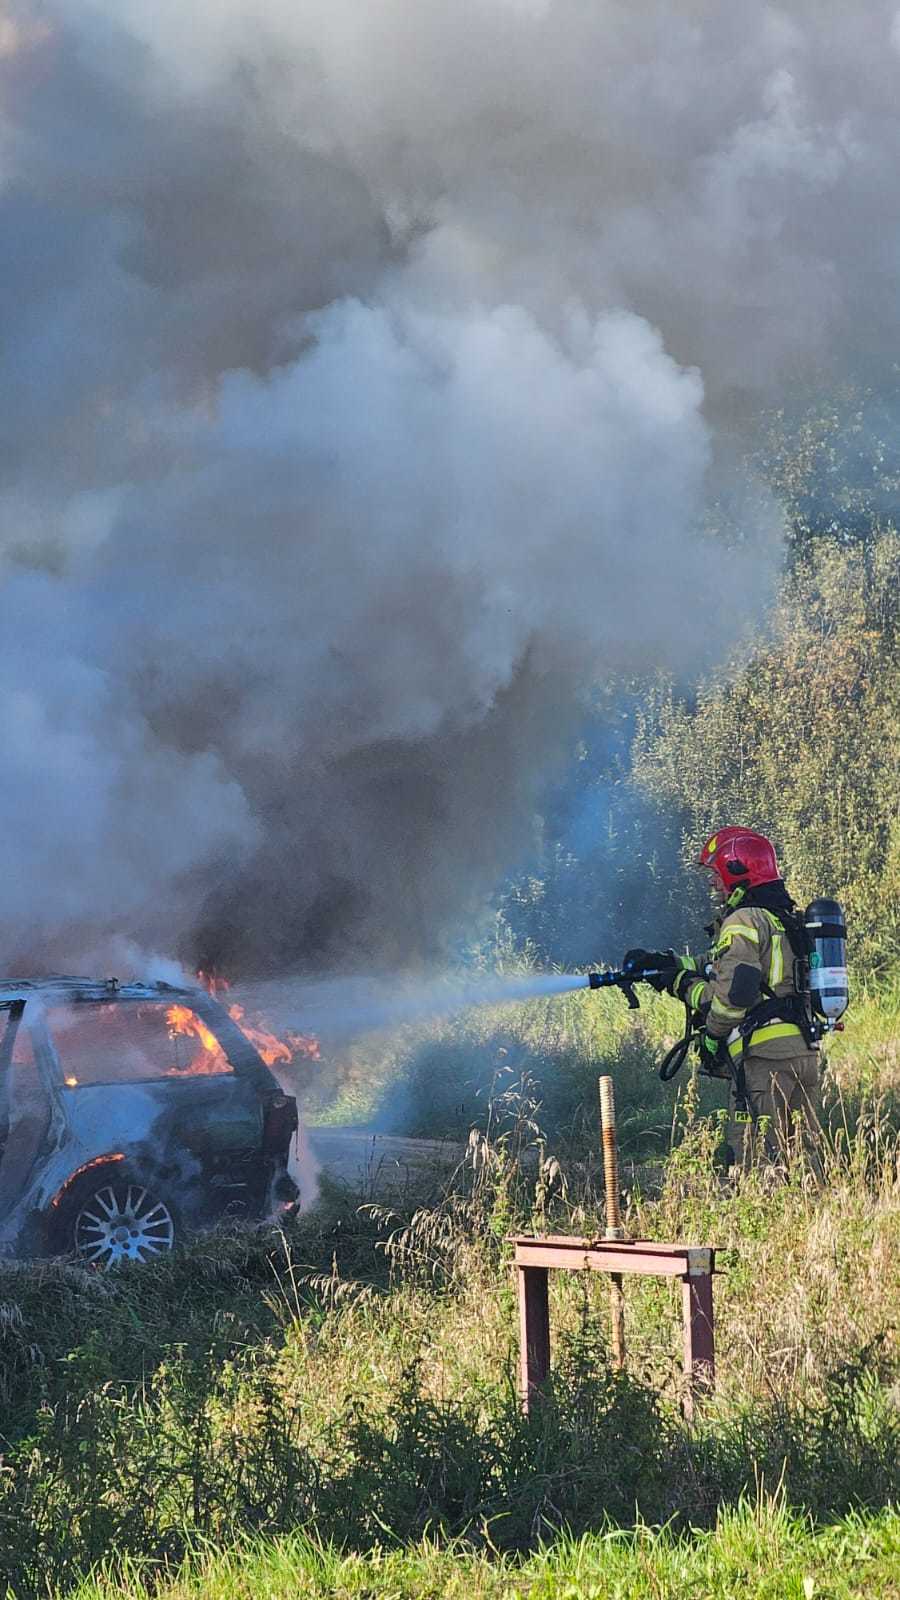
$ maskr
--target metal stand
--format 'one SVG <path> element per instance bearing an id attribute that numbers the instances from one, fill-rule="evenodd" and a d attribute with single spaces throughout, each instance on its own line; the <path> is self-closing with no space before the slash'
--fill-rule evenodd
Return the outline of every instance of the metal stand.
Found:
<path id="1" fill-rule="evenodd" d="M 699 1400 L 713 1390 L 715 1377 L 712 1281 L 715 1249 L 700 1246 L 660 1244 L 650 1241 L 608 1241 L 550 1235 L 543 1236 L 515 1235 L 511 1240 L 515 1248 L 520 1327 L 520 1393 L 527 1412 L 550 1372 L 550 1332 L 548 1280 L 549 1270 L 598 1271 L 616 1275 L 631 1273 L 681 1279 L 684 1335 L 685 1415 L 692 1418 Z"/>

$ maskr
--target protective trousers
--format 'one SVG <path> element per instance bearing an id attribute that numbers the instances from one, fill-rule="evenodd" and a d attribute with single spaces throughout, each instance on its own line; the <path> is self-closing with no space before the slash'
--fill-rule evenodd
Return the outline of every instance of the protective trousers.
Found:
<path id="1" fill-rule="evenodd" d="M 736 1165 L 747 1165 L 754 1145 L 759 1146 L 761 1140 L 768 1159 L 786 1163 L 800 1144 L 809 1152 L 815 1149 L 819 1132 L 820 1074 L 817 1053 L 806 1050 L 802 1055 L 781 1060 L 766 1059 L 750 1054 L 744 1059 L 745 1091 L 750 1115 L 737 1106 L 733 1084 L 730 1092 L 728 1140 Z"/>

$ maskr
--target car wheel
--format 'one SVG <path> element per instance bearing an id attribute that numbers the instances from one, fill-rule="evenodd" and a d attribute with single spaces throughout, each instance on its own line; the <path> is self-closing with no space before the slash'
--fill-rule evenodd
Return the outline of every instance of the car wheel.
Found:
<path id="1" fill-rule="evenodd" d="M 176 1241 L 176 1218 L 172 1207 L 153 1182 L 144 1183 L 132 1176 L 118 1174 L 101 1183 L 82 1200 L 74 1219 L 74 1245 L 77 1254 L 88 1263 L 105 1268 L 126 1261 L 146 1261 L 172 1250 Z"/>

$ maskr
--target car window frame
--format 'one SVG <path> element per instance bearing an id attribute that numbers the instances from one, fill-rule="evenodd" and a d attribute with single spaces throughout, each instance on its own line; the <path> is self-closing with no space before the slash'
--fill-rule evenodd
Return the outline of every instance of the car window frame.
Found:
<path id="1" fill-rule="evenodd" d="M 62 1085 L 62 1075 L 60 1063 L 47 1023 L 45 1007 L 43 1001 L 36 1001 L 29 1014 L 27 1002 L 25 1016 L 33 1047 L 37 1069 L 50 1100 L 52 1123 L 51 1131 L 58 1136 L 67 1128 L 67 1122 L 64 1100 L 61 1093 Z"/>
<path id="2" fill-rule="evenodd" d="M 89 1089 L 208 1082 L 250 1082 L 260 1095 L 267 1096 L 280 1092 L 277 1081 L 244 1033 L 220 1004 L 201 992 L 172 991 L 171 995 L 132 998 L 76 999 L 54 1002 L 87 1008 L 93 1005 L 112 1004 L 123 1007 L 144 1004 L 184 1004 L 209 1028 L 223 1052 L 231 1071 L 207 1075 L 197 1074 L 170 1075 L 163 1073 L 145 1078 L 82 1084 L 69 1087 L 65 1082 L 65 1068 L 49 1027 L 45 1013 L 40 1016 L 47 1053 L 55 1083 L 54 1104 L 64 1105 L 64 1093 L 82 1093 Z M 32 1035 L 37 1058 L 37 1043 Z"/>
<path id="3" fill-rule="evenodd" d="M 0 1013 L 5 1012 L 9 1013 L 0 1046 L 0 1126 L 5 1126 L 8 1131 L 10 1109 L 9 1098 L 9 1077 L 15 1045 L 24 1015 L 26 1002 L 22 997 L 0 1001 Z"/>
<path id="4" fill-rule="evenodd" d="M 49 1121 L 45 1140 L 59 1140 L 65 1132 L 67 1121 L 57 1079 L 59 1063 L 47 1029 L 43 1005 L 38 1001 L 29 1006 L 29 1001 L 32 997 L 19 995 L 0 1001 L 0 1011 L 10 1011 L 10 1020 L 15 1022 L 15 1029 L 5 1031 L 0 1051 L 0 1073 L 3 1081 L 0 1089 L 5 1107 L 8 1113 L 9 1072 L 16 1040 L 24 1022 L 30 1039 L 36 1071 L 47 1101 Z"/>

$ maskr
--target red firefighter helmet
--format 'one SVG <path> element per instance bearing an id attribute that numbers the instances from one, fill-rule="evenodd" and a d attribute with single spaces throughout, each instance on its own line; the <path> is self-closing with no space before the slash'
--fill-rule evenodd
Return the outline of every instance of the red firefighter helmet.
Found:
<path id="1" fill-rule="evenodd" d="M 697 865 L 711 870 L 718 878 L 726 897 L 737 887 L 751 887 L 779 880 L 781 876 L 773 846 L 767 838 L 749 829 L 738 827 L 729 827 L 720 830 L 708 839 L 701 851 Z"/>

